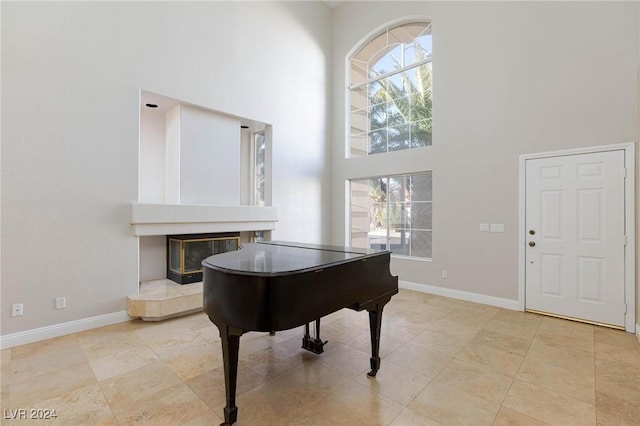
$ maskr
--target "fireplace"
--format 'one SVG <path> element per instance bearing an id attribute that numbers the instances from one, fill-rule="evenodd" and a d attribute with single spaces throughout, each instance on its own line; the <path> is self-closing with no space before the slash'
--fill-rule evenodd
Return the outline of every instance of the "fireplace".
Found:
<path id="1" fill-rule="evenodd" d="M 202 281 L 202 268 L 201 263 L 205 258 L 214 254 L 218 254 L 239 249 L 240 241 L 240 233 L 215 233 L 211 234 L 193 234 L 171 235 L 167 235 L 167 278 L 179 284 L 187 284 Z"/>

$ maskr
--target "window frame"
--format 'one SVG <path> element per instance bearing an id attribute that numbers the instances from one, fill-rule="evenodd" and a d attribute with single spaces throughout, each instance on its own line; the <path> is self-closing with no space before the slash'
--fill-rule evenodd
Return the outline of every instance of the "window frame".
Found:
<path id="1" fill-rule="evenodd" d="M 250 189 L 251 193 L 251 204 L 255 206 L 263 206 L 267 205 L 267 136 L 265 130 L 263 130 L 252 133 L 251 138 L 251 187 Z M 259 154 L 258 141 L 259 137 L 263 139 L 264 149 L 264 157 L 263 161 L 264 165 L 264 169 L 261 176 L 263 180 L 262 199 L 259 199 L 258 195 L 259 187 L 258 181 L 259 177 L 258 162 L 258 152 Z"/>
<path id="2" fill-rule="evenodd" d="M 430 29 L 430 33 L 433 38 L 432 27 L 433 23 L 432 19 L 425 17 L 408 17 L 398 20 L 389 22 L 373 31 L 364 38 L 351 49 L 346 56 L 345 67 L 345 86 L 346 90 L 345 103 L 345 138 L 344 151 L 345 159 L 358 158 L 367 158 L 373 155 L 382 154 L 386 154 L 400 150 L 394 150 L 390 151 L 387 142 L 386 151 L 378 153 L 370 153 L 370 136 L 372 132 L 370 127 L 363 133 L 367 138 L 366 154 L 360 155 L 353 155 L 352 150 L 352 138 L 357 135 L 352 133 L 353 105 L 352 95 L 354 89 L 362 88 L 376 81 L 383 81 L 388 78 L 406 72 L 424 65 L 433 63 L 433 48 L 427 58 L 388 72 L 372 78 L 368 76 L 365 81 L 356 84 L 352 84 L 352 62 L 357 54 L 370 43 L 383 34 L 388 33 L 394 29 L 405 25 L 416 24 L 423 24 Z M 399 151 L 412 149 L 425 148 L 432 145 L 418 146 L 412 147 L 410 143 L 408 148 L 404 148 Z M 367 112 L 366 121 L 369 122 L 370 118 L 369 111 L 372 106 L 368 103 L 366 108 L 364 108 Z M 433 114 L 427 119 L 431 121 L 431 127 L 433 127 Z M 392 126 L 387 126 L 380 129 L 388 129 Z"/>
<path id="3" fill-rule="evenodd" d="M 393 257 L 405 258 L 414 260 L 429 261 L 433 260 L 433 170 L 423 170 L 423 171 L 403 173 L 404 174 L 385 174 L 374 176 L 348 179 L 347 184 L 349 213 L 348 216 L 348 245 L 353 247 L 353 238 L 352 233 L 354 228 L 353 221 L 353 181 L 360 182 L 368 181 L 368 186 L 371 187 L 371 181 L 377 179 L 384 180 L 386 188 L 385 193 L 385 233 L 385 248 L 390 252 Z M 399 201 L 392 201 L 389 192 L 389 186 L 390 178 L 407 178 L 420 175 L 431 175 L 431 185 L 430 189 L 431 195 L 430 200 L 414 201 L 420 204 L 431 204 L 431 227 L 428 229 L 416 228 L 418 231 L 431 233 L 431 257 L 394 253 L 391 246 L 392 236 L 391 237 L 392 222 L 390 217 L 391 207 L 392 203 L 401 204 L 407 203 L 406 199 Z M 367 224 L 371 224 L 371 219 L 370 215 L 371 209 L 371 203 L 368 204 Z M 369 237 L 369 232 L 367 232 L 367 249 L 371 248 Z M 411 233 L 414 229 L 410 226 L 407 231 Z M 411 245 L 409 245 L 409 253 L 411 253 Z M 407 200 L 411 204 L 415 203 L 409 200 Z"/>
<path id="4" fill-rule="evenodd" d="M 371 84 L 370 70 L 377 70 L 381 73 L 378 77 L 385 85 L 388 77 L 399 88 L 402 73 L 433 62 L 434 32 L 434 19 L 425 15 L 412 15 L 389 21 L 379 26 L 355 43 L 345 56 L 344 68 L 345 83 L 343 142 L 341 148 L 343 152 L 342 163 L 345 170 L 343 176 L 344 198 L 344 241 L 346 245 L 352 245 L 352 232 L 356 231 L 356 244 L 364 244 L 362 237 L 369 231 L 371 223 L 366 226 L 361 222 L 366 212 L 358 198 L 363 196 L 362 188 L 356 188 L 354 199 L 351 183 L 384 177 L 431 173 L 433 179 L 435 165 L 432 160 L 431 139 L 424 139 L 423 126 L 417 129 L 420 133 L 420 139 L 411 145 L 411 133 L 413 129 L 409 130 L 409 143 L 412 149 L 406 149 L 408 144 L 400 144 L 403 149 L 395 150 L 402 138 L 395 138 L 392 145 L 379 155 L 369 154 L 371 128 L 376 126 L 372 125 L 369 88 L 364 86 Z M 382 73 L 385 67 L 392 68 L 393 60 L 389 54 L 396 47 L 390 47 L 389 38 L 384 39 L 385 33 L 394 37 L 394 41 L 405 45 L 391 55 L 400 57 L 401 52 L 407 52 L 415 62 L 410 65 Z M 392 29 L 406 25 L 407 34 L 415 38 L 431 33 L 431 40 L 419 41 L 425 53 L 431 54 L 423 60 L 418 60 L 418 56 L 411 50 L 409 38 Z M 434 246 L 434 212 L 431 208 L 431 257 L 417 257 L 406 254 L 391 253 L 394 258 L 401 258 L 416 262 L 431 262 L 437 250 Z M 366 146 L 352 156 L 352 134 L 356 135 L 360 129 L 366 130 L 361 133 L 367 137 Z M 380 44 L 371 45 L 369 50 L 372 54 L 364 53 L 357 57 L 362 48 L 380 36 Z M 433 182 L 431 182 L 431 206 L 435 200 L 433 196 Z M 356 139 L 356 150 L 365 143 Z M 428 127 L 426 137 L 432 136 L 432 127 Z M 391 128 L 398 123 L 387 121 L 387 127 Z M 373 53 L 377 46 L 385 46 L 378 50 L 380 55 Z M 385 56 L 384 63 L 372 64 Z M 433 121 L 433 108 L 431 110 L 429 126 Z M 353 57 L 360 61 L 351 67 Z M 371 214 L 367 204 L 367 222 Z M 356 86 L 363 88 L 359 91 L 351 91 Z M 428 209 L 419 208 L 424 214 L 428 214 Z M 416 124 L 417 120 L 405 120 L 411 124 Z M 433 87 L 430 83 L 428 90 L 433 94 Z M 429 64 L 429 72 L 434 72 L 433 66 Z M 414 76 L 408 76 L 415 84 Z M 388 220 L 387 228 L 393 224 Z M 352 85 L 352 79 L 359 82 Z M 354 222 L 360 229 L 354 229 Z M 410 27 L 415 23 L 415 31 Z M 427 148 L 414 151 L 415 148 Z M 358 111 L 366 113 L 358 115 Z M 352 96 L 359 96 L 355 100 Z M 426 140 L 425 144 L 419 143 Z"/>

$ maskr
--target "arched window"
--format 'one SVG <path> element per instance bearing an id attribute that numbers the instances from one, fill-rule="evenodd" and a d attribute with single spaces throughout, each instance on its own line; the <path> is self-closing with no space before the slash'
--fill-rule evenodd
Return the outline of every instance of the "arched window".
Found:
<path id="1" fill-rule="evenodd" d="M 408 256 L 414 258 L 432 258 L 433 211 L 432 172 L 428 170 L 400 170 L 396 167 L 387 168 L 387 164 L 395 164 L 392 158 L 375 154 L 425 147 L 432 145 L 432 45 L 431 22 L 424 20 L 391 26 L 357 47 L 349 58 L 349 80 L 348 98 L 351 106 L 348 119 L 350 132 L 347 153 L 349 157 L 368 156 L 363 161 L 381 173 L 377 176 L 360 176 L 357 172 L 348 177 L 350 205 L 349 236 L 351 246 L 391 250 L 395 256 Z"/>
<path id="2" fill-rule="evenodd" d="M 368 41 L 350 57 L 350 130 L 349 155 L 353 157 L 428 146 L 432 144 L 432 46 L 431 23 L 424 21 L 407 23 L 388 28 Z"/>

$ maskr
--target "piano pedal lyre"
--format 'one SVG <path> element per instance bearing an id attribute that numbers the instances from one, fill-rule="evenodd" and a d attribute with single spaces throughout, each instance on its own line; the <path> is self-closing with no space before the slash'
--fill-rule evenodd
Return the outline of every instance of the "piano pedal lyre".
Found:
<path id="1" fill-rule="evenodd" d="M 323 342 L 320 338 L 320 319 L 315 320 L 316 326 L 315 338 L 311 338 L 310 333 L 310 328 L 308 322 L 305 326 L 305 334 L 302 340 L 302 348 L 306 350 L 310 351 L 316 354 L 320 354 L 324 352 L 323 347 L 328 341 Z"/>

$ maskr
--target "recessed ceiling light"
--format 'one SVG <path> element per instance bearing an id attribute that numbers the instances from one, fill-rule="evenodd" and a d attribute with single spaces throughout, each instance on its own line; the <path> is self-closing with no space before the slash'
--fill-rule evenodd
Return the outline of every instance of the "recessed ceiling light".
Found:
<path id="1" fill-rule="evenodd" d="M 145 104 L 146 107 L 151 108 L 158 108 L 158 105 L 156 104 L 146 103 L 148 104 Z"/>

